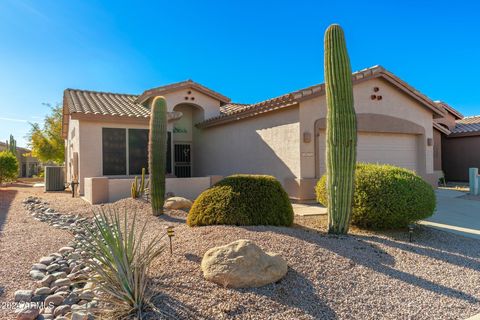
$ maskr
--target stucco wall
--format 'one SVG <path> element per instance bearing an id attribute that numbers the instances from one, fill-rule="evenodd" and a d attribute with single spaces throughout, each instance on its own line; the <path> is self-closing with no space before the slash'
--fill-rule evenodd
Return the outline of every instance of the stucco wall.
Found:
<path id="1" fill-rule="evenodd" d="M 267 174 L 275 176 L 280 182 L 284 183 L 286 178 L 294 178 L 299 176 L 300 172 L 299 151 L 300 135 L 299 137 L 298 107 L 293 107 L 285 110 L 272 112 L 267 115 L 251 118 L 225 125 L 216 126 L 200 130 L 195 145 L 196 150 L 194 164 L 197 169 L 197 174 L 201 176 L 218 174 L 224 176 L 238 173 Z"/>
<path id="2" fill-rule="evenodd" d="M 423 160 L 424 164 L 419 173 L 427 175 L 433 173 L 433 148 L 427 145 L 427 138 L 433 138 L 432 119 L 432 113 L 420 104 L 384 80 L 378 79 L 372 79 L 356 84 L 353 89 L 354 93 L 355 107 L 357 114 L 379 114 L 406 120 L 414 123 L 424 128 L 425 135 L 419 141 L 419 146 L 418 150 L 423 150 L 424 154 Z M 307 132 L 312 133 L 312 138 L 318 132 L 315 132 L 315 121 L 326 117 L 326 97 L 324 95 L 319 97 L 305 101 L 300 104 L 300 110 L 299 114 L 300 122 L 300 134 Z M 302 141 L 300 145 L 301 153 L 301 177 L 305 179 L 312 179 L 316 178 L 315 142 L 313 138 L 308 144 Z M 379 95 L 383 96 L 381 100 L 371 100 L 371 94 Z M 378 87 L 380 91 L 374 92 L 373 87 Z M 323 155 L 325 151 L 319 150 L 319 154 Z"/>
<path id="3" fill-rule="evenodd" d="M 85 179 L 85 186 L 84 199 L 90 203 L 95 204 L 111 202 L 114 202 L 131 196 L 131 185 L 134 179 L 130 178 L 118 178 L 96 177 L 90 177 Z M 213 175 L 212 177 L 180 178 L 166 178 L 166 193 L 172 193 L 176 196 L 184 197 L 193 200 L 197 198 L 199 194 L 208 188 L 221 178 Z"/>
<path id="4" fill-rule="evenodd" d="M 73 156 L 75 152 L 79 153 L 80 147 L 80 143 L 79 136 L 80 138 L 79 125 L 79 121 L 74 119 L 70 118 L 69 123 L 69 127 L 68 138 L 66 142 L 66 150 L 65 159 L 67 174 L 66 178 L 67 182 L 71 182 L 73 178 Z"/>
<path id="5" fill-rule="evenodd" d="M 201 107 L 204 111 L 204 120 L 215 116 L 219 114 L 220 102 L 204 94 L 192 89 L 185 89 L 165 94 L 164 96 L 167 101 L 167 105 L 168 111 L 172 111 L 178 104 L 189 103 L 194 104 Z M 189 90 L 192 93 L 188 94 Z"/>
<path id="6" fill-rule="evenodd" d="M 443 168 L 447 181 L 468 181 L 468 171 L 470 167 L 480 168 L 480 136 L 471 136 L 467 137 L 447 138 L 442 139 L 442 148 Z"/>

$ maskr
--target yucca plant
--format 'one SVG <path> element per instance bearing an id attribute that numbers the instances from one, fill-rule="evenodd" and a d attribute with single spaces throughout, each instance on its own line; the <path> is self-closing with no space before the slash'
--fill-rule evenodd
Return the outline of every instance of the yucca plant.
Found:
<path id="1" fill-rule="evenodd" d="M 135 213 L 130 224 L 127 218 L 126 208 L 122 218 L 117 208 L 103 207 L 98 211 L 94 213 L 93 225 L 84 224 L 85 234 L 81 245 L 87 254 L 86 265 L 91 268 L 93 275 L 90 279 L 117 315 L 122 314 L 125 317 L 132 316 L 142 319 L 143 314 L 149 306 L 158 311 L 150 302 L 147 288 L 148 282 L 148 271 L 152 261 L 160 255 L 165 248 L 161 241 L 165 233 L 158 234 L 151 240 L 145 241 L 146 223 L 139 228 L 136 222 L 137 218 Z"/>

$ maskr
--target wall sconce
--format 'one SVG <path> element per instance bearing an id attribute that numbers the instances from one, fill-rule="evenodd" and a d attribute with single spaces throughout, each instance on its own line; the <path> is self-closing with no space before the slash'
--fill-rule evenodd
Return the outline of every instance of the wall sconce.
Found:
<path id="1" fill-rule="evenodd" d="M 309 132 L 304 132 L 303 135 L 303 142 L 306 143 L 310 143 L 311 141 L 311 133 Z"/>
<path id="2" fill-rule="evenodd" d="M 431 138 L 427 138 L 427 146 L 433 146 L 433 139 Z"/>

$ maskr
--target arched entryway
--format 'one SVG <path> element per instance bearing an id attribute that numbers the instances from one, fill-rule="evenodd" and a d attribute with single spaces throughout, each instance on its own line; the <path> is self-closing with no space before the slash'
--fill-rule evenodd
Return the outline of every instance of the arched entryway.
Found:
<path id="1" fill-rule="evenodd" d="M 173 166 L 173 172 L 176 177 L 181 178 L 195 176 L 195 163 L 194 159 L 196 130 L 195 124 L 204 120 L 204 109 L 197 105 L 190 103 L 182 103 L 177 105 L 173 109 L 173 111 L 177 111 L 182 113 L 182 117 L 173 123 L 172 136 L 172 148 L 173 152 L 172 156 Z"/>

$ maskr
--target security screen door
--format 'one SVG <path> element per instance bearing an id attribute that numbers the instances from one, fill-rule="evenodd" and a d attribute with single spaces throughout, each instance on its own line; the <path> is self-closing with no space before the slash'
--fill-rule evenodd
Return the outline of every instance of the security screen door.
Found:
<path id="1" fill-rule="evenodd" d="M 175 176 L 179 178 L 187 177 L 191 177 L 191 144 L 185 143 L 180 144 L 175 144 L 174 147 Z"/>

